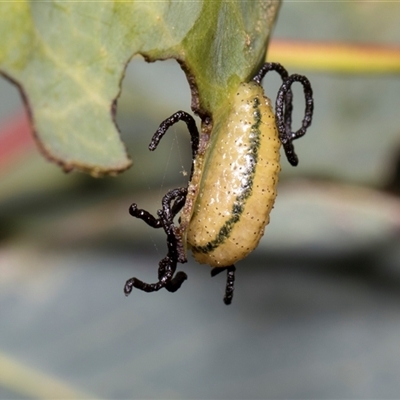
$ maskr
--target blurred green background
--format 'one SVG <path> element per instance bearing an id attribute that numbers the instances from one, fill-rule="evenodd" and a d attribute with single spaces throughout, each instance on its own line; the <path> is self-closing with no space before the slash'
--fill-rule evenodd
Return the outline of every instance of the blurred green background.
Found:
<path id="1" fill-rule="evenodd" d="M 400 80 L 398 76 L 325 74 L 296 70 L 308 76 L 314 88 L 315 112 L 313 123 L 307 135 L 294 144 L 301 163 L 295 169 L 282 157 L 282 177 L 270 223 L 258 249 L 238 266 L 234 303 L 228 307 L 223 304 L 224 276 L 210 278 L 210 268 L 196 264 L 189 254 L 189 262 L 181 267 L 190 277 L 176 294 L 161 291 L 150 295 L 136 290 L 127 299 L 122 292 L 125 281 L 132 276 L 154 282 L 159 261 L 166 253 L 165 235 L 130 217 L 127 210 L 132 201 L 155 213 L 166 190 L 186 184 L 191 164 L 189 138 L 183 123 L 172 127 L 154 154 L 146 148 L 159 123 L 179 109 L 190 111 L 190 92 L 185 76 L 174 60 L 149 64 L 135 57 L 128 67 L 118 105 L 118 124 L 135 166 L 116 178 L 95 179 L 80 173 L 66 174 L 43 158 L 24 136 L 21 145 L 10 145 L 10 155 L 3 150 L 0 165 L 0 398 L 155 398 L 162 399 L 327 398 L 398 398 L 400 391 L 400 203 L 396 170 L 400 153 Z M 377 44 L 399 44 L 399 3 L 367 2 L 288 2 L 283 4 L 273 38 L 338 41 Z M 0 79 L 0 135 L 20 123 L 21 99 L 15 87 Z M 273 98 L 280 83 L 273 74 L 264 81 L 265 93 Z M 295 120 L 299 123 L 304 105 L 300 90 L 295 92 Z"/>

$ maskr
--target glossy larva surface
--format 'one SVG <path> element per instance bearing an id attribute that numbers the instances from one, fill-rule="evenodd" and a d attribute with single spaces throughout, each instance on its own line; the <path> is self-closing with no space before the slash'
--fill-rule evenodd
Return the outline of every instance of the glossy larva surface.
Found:
<path id="1" fill-rule="evenodd" d="M 263 93 L 263 89 L 255 82 L 241 84 L 234 98 L 226 123 L 214 128 L 219 130 L 213 133 L 213 144 L 208 157 L 187 234 L 187 241 L 192 250 L 194 257 L 198 262 L 208 264 L 213 267 L 222 267 L 231 265 L 247 256 L 258 244 L 269 221 L 269 215 L 276 197 L 276 190 L 280 168 L 279 157 L 280 142 L 270 101 Z"/>

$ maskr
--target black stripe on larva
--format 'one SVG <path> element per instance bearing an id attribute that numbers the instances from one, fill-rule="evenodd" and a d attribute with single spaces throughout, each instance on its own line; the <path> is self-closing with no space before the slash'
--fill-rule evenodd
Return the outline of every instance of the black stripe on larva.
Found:
<path id="1" fill-rule="evenodd" d="M 232 207 L 232 215 L 224 224 L 221 228 L 215 239 L 202 246 L 196 246 L 192 248 L 192 251 L 206 254 L 218 248 L 230 235 L 235 225 L 239 221 L 244 209 L 245 203 L 252 193 L 254 178 L 258 161 L 258 155 L 260 144 L 260 138 L 261 134 L 260 129 L 261 122 L 260 101 L 257 96 L 253 100 L 253 110 L 254 122 L 251 128 L 249 138 L 250 146 L 247 154 L 251 156 L 248 161 L 248 167 L 243 174 L 245 184 L 242 185 L 243 190 L 240 195 L 236 197 Z"/>

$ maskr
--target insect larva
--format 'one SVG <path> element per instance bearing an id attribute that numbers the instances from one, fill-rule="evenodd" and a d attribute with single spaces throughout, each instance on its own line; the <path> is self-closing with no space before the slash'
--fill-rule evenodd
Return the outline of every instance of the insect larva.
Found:
<path id="1" fill-rule="evenodd" d="M 198 196 L 188 230 L 187 239 L 196 261 L 215 267 L 227 267 L 246 257 L 258 244 L 264 232 L 265 225 L 269 223 L 269 215 L 275 201 L 278 176 L 280 169 L 279 157 L 280 141 L 270 100 L 263 96 L 263 88 L 253 81 L 240 84 L 232 103 L 231 110 L 227 117 L 227 122 L 218 132 L 214 132 L 213 141 L 200 184 Z"/>
<path id="2" fill-rule="evenodd" d="M 280 167 L 279 149 L 282 144 L 289 162 L 295 166 L 298 162 L 292 141 L 304 135 L 312 120 L 313 108 L 312 90 L 308 78 L 295 74 L 290 76 L 280 64 L 266 62 L 251 82 L 240 84 L 234 97 L 227 100 L 228 109 L 213 115 L 213 127 L 209 141 L 200 138 L 194 119 L 187 112 L 179 111 L 161 123 L 150 144 L 150 150 L 154 150 L 170 126 L 182 120 L 186 123 L 191 136 L 193 163 L 188 188 L 179 188 L 169 191 L 162 199 L 162 209 L 157 211 L 158 218 L 132 204 L 130 211 L 131 215 L 144 221 L 153 228 L 163 228 L 167 236 L 168 253 L 159 263 L 158 282 L 147 284 L 136 278 L 129 279 L 124 286 L 125 295 L 129 295 L 133 287 L 149 292 L 164 288 L 171 292 L 177 291 L 187 277 L 185 273 L 179 272 L 174 276 L 178 264 L 186 262 L 186 245 L 191 248 L 196 261 L 215 267 L 211 270 L 212 277 L 222 271 L 227 270 L 226 290 L 224 300 L 225 304 L 230 304 L 233 296 L 235 273 L 235 263 L 248 255 L 258 244 L 262 236 L 275 200 Z M 291 85 L 299 81 L 303 86 L 306 103 L 305 113 L 300 129 L 292 133 L 292 96 Z M 277 95 L 274 115 L 269 98 L 264 97 L 260 82 L 269 70 L 276 70 L 284 81 Z M 175 227 L 174 219 L 181 210 L 180 225 Z M 210 118 L 203 119 L 203 124 L 209 126 Z"/>

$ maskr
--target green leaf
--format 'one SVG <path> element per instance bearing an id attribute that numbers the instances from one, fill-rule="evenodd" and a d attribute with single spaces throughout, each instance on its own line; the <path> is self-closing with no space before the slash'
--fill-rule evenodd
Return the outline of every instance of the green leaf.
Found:
<path id="1" fill-rule="evenodd" d="M 0 71 L 18 86 L 28 107 L 37 140 L 44 154 L 67 170 L 78 169 L 97 175 L 120 172 L 129 167 L 130 162 L 114 121 L 115 106 L 126 66 L 134 54 L 142 54 L 148 61 L 176 58 L 185 71 L 192 90 L 192 109 L 200 115 L 212 115 L 239 83 L 248 79 L 264 60 L 269 36 L 279 5 L 276 0 L 254 1 L 224 1 L 220 0 L 190 1 L 106 1 L 68 2 L 62 1 L 38 2 L 31 1 L 0 3 Z"/>

